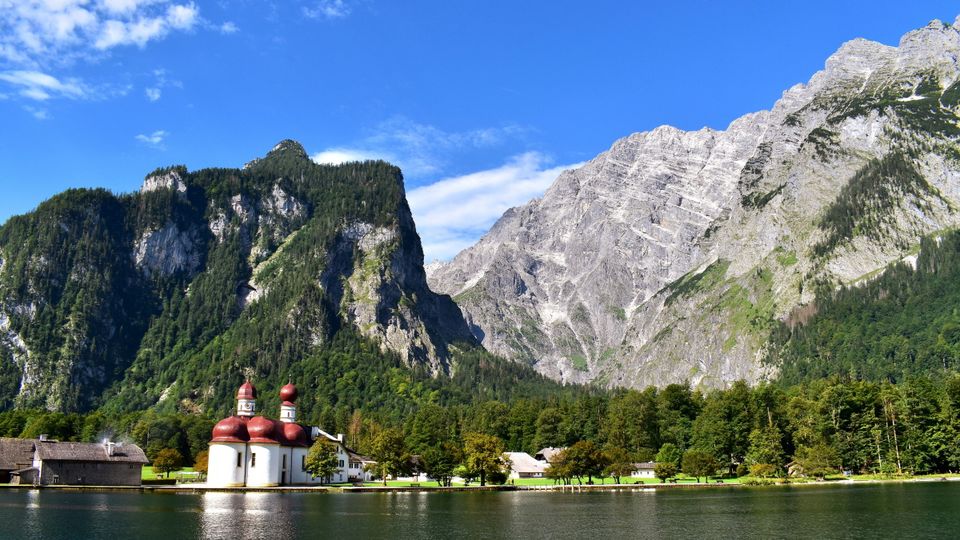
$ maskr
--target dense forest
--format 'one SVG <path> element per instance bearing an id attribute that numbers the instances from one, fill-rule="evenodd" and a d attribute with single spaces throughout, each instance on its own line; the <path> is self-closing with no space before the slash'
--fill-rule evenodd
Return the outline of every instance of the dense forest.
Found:
<path id="1" fill-rule="evenodd" d="M 423 401 L 402 412 L 324 404 L 302 420 L 345 435 L 348 444 L 361 451 L 375 454 L 384 437 L 396 439 L 405 452 L 439 460 L 445 455 L 461 456 L 465 445 L 482 435 L 503 450 L 534 452 L 543 447 L 588 447 L 623 460 L 669 462 L 679 468 L 684 455 L 705 456 L 713 469 L 706 474 L 784 476 L 789 462 L 806 463 L 811 473 L 815 466 L 835 474 L 845 469 L 856 473 L 915 474 L 960 471 L 960 375 L 947 378 L 912 378 L 900 383 L 851 382 L 833 379 L 792 386 L 764 385 L 752 388 L 740 381 L 728 389 L 703 393 L 684 385 L 614 392 L 608 395 L 581 393 L 444 405 L 438 402 Z M 189 463 L 205 449 L 215 417 L 149 412 L 114 415 L 97 412 L 86 414 L 15 410 L 0 413 L 0 436 L 34 437 L 42 433 L 64 440 L 97 440 L 106 435 L 142 444 L 151 460 L 167 447 L 178 450 Z M 260 406 L 269 416 L 272 405 Z"/>
<path id="2" fill-rule="evenodd" d="M 791 384 L 833 376 L 843 380 L 902 381 L 918 375 L 935 377 L 956 372 L 960 367 L 960 232 L 950 231 L 922 241 L 914 265 L 906 262 L 897 263 L 862 283 L 836 289 L 827 286 L 819 291 L 813 304 L 796 311 L 773 335 L 769 361 L 779 366 L 781 381 Z"/>

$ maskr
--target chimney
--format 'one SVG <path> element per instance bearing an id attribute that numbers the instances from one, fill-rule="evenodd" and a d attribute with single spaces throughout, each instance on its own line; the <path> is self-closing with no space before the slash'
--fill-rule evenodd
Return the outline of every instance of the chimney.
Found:
<path id="1" fill-rule="evenodd" d="M 47 441 L 47 434 L 40 434 L 38 438 L 39 441 L 43 442 Z"/>
<path id="2" fill-rule="evenodd" d="M 336 435 L 337 439 L 340 443 L 344 443 L 344 434 L 340 433 Z"/>
<path id="3" fill-rule="evenodd" d="M 103 443 L 106 451 L 107 456 L 112 456 L 114 455 L 115 447 L 115 443 L 105 439 Z"/>

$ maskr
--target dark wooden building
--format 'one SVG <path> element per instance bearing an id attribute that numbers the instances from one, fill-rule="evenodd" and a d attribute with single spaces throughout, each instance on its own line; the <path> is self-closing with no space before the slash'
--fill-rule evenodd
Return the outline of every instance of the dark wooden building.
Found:
<path id="1" fill-rule="evenodd" d="M 32 467 L 34 456 L 34 445 L 35 441 L 30 439 L 4 438 L 0 438 L 0 483 L 10 483 L 12 473 Z"/>
<path id="2" fill-rule="evenodd" d="M 56 442 L 46 441 L 35 441 L 35 454 L 36 482 L 42 485 L 57 484 L 82 485 L 141 485 L 141 475 L 142 467 L 149 462 L 141 448 L 133 444 Z"/>
<path id="3" fill-rule="evenodd" d="M 148 461 L 142 449 L 133 444 L 119 444 L 111 442 L 93 443 L 59 442 L 43 439 L 26 439 L 0 438 L 0 483 L 32 484 L 39 485 L 141 485 L 141 469 Z"/>

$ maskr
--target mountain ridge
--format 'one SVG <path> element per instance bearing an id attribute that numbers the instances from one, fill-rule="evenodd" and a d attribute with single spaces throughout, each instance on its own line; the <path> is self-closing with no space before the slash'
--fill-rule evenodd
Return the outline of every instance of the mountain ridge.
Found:
<path id="1" fill-rule="evenodd" d="M 146 176 L 139 192 L 117 196 L 104 190 L 69 190 L 42 203 L 33 212 L 11 218 L 0 229 L 0 405 L 71 411 L 104 406 L 119 411 L 162 407 L 198 412 L 209 406 L 221 407 L 240 378 L 251 377 L 273 380 L 307 369 L 321 382 L 364 356 L 374 377 L 379 362 L 449 379 L 459 367 L 456 358 L 477 346 L 453 301 L 427 288 L 421 244 L 407 203 L 400 169 L 379 160 L 333 166 L 314 164 L 299 143 L 286 139 L 242 169 L 204 169 L 189 172 L 185 166 L 162 167 Z M 357 352 L 342 356 L 342 346 Z"/>
<path id="2" fill-rule="evenodd" d="M 431 288 L 454 296 L 482 345 L 495 353 L 529 365 L 558 380 L 638 387 L 690 380 L 704 386 L 724 386 L 740 378 L 755 382 L 776 376 L 776 367 L 763 361 L 770 331 L 795 307 L 812 301 L 817 288 L 831 282 L 849 283 L 907 255 L 925 235 L 956 225 L 960 191 L 956 151 L 960 34 L 954 26 L 933 21 L 925 27 L 905 34 L 896 48 L 858 38 L 844 44 L 807 83 L 790 87 L 770 110 L 743 115 L 724 130 L 683 131 L 667 126 L 624 137 L 582 168 L 563 173 L 541 198 L 507 212 L 478 243 L 430 273 Z"/>

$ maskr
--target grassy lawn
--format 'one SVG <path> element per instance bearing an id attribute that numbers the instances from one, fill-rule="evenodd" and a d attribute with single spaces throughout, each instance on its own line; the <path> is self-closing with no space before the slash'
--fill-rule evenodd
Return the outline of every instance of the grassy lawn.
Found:
<path id="1" fill-rule="evenodd" d="M 528 479 L 519 479 L 513 480 L 515 485 L 531 486 L 544 485 L 555 485 L 553 480 L 545 478 L 530 478 Z M 654 478 L 643 478 L 623 477 L 620 484 L 637 484 L 654 485 L 663 483 L 660 479 Z M 676 483 L 685 484 L 695 484 L 697 480 L 680 474 L 676 479 Z M 616 482 L 611 478 L 606 478 L 602 480 L 595 478 L 592 480 L 595 485 L 612 485 Z M 723 483 L 728 484 L 735 484 L 740 483 L 740 479 L 734 478 L 729 479 L 723 479 Z M 717 483 L 716 479 L 711 478 L 709 483 Z M 574 485 L 579 485 L 576 480 L 572 480 Z M 586 483 L 586 478 L 584 478 L 584 483 Z"/>
<path id="2" fill-rule="evenodd" d="M 158 478 L 157 474 L 153 470 L 152 466 L 143 466 L 141 474 L 141 480 L 153 480 Z M 190 467 L 184 467 L 179 471 L 175 471 L 170 473 L 170 478 L 175 478 L 178 472 L 192 472 L 194 468 Z M 159 478 L 166 478 L 162 474 Z"/>
<path id="3" fill-rule="evenodd" d="M 557 485 L 552 479 L 542 478 L 509 479 L 506 485 L 529 486 L 552 486 Z M 390 487 L 438 487 L 436 481 L 428 480 L 419 482 L 401 481 L 388 481 L 386 485 Z M 655 485 L 663 483 L 657 478 L 625 478 L 621 478 L 621 484 L 632 484 Z M 593 478 L 594 485 L 615 485 L 613 478 L 599 479 Z M 692 484 L 697 483 L 695 479 L 680 475 L 677 479 L 679 484 Z M 366 482 L 363 487 L 383 487 L 383 482 Z M 734 478 L 732 479 L 723 479 L 724 484 L 739 484 L 741 479 Z M 335 487 L 350 487 L 354 484 L 330 484 Z M 479 486 L 479 481 L 475 480 L 468 485 L 472 486 Z M 463 486 L 463 484 L 454 482 L 453 486 Z M 709 483 L 716 483 L 716 479 L 711 479 Z M 574 480 L 572 485 L 580 485 Z M 588 481 L 584 478 L 584 484 Z"/>

